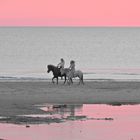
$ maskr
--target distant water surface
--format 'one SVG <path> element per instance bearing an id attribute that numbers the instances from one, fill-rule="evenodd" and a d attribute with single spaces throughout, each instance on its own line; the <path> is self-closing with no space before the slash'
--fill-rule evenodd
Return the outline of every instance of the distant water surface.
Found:
<path id="1" fill-rule="evenodd" d="M 84 27 L 86 28 L 78 27 L 80 28 L 72 27 L 0 27 L 0 77 L 1 79 L 9 77 L 28 77 L 45 78 L 49 78 L 53 75 L 46 73 L 46 65 L 51 64 L 58 65 L 60 58 L 64 58 L 66 63 L 66 67 L 70 66 L 69 65 L 69 61 L 72 59 L 76 61 L 76 69 L 81 69 L 85 74 L 84 78 L 92 79 L 97 78 L 110 79 L 140 79 L 140 28 L 106 28 Z"/>

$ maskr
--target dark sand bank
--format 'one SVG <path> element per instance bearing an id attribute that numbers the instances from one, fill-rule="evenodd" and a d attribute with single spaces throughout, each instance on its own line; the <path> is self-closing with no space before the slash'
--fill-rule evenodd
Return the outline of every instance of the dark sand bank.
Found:
<path id="1" fill-rule="evenodd" d="M 35 114 L 44 113 L 44 112 L 33 105 L 47 103 L 68 104 L 89 104 L 93 103 L 100 104 L 110 104 L 114 105 L 129 104 L 135 104 L 140 103 L 140 82 L 131 82 L 99 81 L 101 82 L 94 81 L 90 81 L 85 83 L 85 85 L 77 85 L 77 83 L 73 83 L 75 84 L 70 86 L 66 85 L 62 85 L 62 83 L 59 83 L 59 85 L 53 84 L 47 81 L 48 82 L 42 81 L 31 82 L 27 81 L 29 82 L 0 82 L 0 116 L 11 116 L 29 114 Z"/>

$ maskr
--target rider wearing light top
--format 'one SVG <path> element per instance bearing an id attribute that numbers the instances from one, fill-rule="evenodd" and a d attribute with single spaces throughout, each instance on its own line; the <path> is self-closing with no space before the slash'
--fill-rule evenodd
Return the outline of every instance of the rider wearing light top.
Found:
<path id="1" fill-rule="evenodd" d="M 70 70 L 69 75 L 70 77 L 74 77 L 75 69 L 75 61 L 71 60 L 70 63 L 70 67 L 69 68 Z"/>
<path id="2" fill-rule="evenodd" d="M 61 58 L 60 61 L 60 63 L 56 66 L 61 69 L 61 68 L 64 69 L 65 62 L 63 58 Z"/>

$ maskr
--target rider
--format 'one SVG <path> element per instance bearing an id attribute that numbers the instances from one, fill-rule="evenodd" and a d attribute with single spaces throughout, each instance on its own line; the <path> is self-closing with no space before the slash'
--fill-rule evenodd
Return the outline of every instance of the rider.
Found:
<path id="1" fill-rule="evenodd" d="M 61 57 L 60 62 L 57 66 L 60 70 L 61 68 L 64 69 L 65 62 L 63 58 L 62 59 Z"/>
<path id="2" fill-rule="evenodd" d="M 64 69 L 65 62 L 63 58 L 62 59 L 61 57 L 60 62 L 57 66 L 60 70 L 60 72 L 63 68 Z M 63 79 L 62 76 L 61 79 Z"/>
<path id="3" fill-rule="evenodd" d="M 71 59 L 70 64 L 69 70 L 70 69 L 69 75 L 70 77 L 74 77 L 75 69 L 75 62 L 76 61 L 72 60 Z"/>

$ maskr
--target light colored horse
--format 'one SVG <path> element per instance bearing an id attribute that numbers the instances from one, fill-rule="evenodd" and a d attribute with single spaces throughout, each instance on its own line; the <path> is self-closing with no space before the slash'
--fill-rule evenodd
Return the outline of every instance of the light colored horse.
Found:
<path id="1" fill-rule="evenodd" d="M 68 68 L 64 68 L 66 69 L 61 69 L 60 71 L 62 75 L 65 74 L 66 74 L 66 75 L 68 78 L 68 82 L 69 84 L 73 83 L 72 78 L 78 77 L 79 79 L 79 84 L 84 84 L 83 79 L 83 72 L 79 70 L 75 71 L 73 76 L 71 73 L 70 75 L 70 69 Z"/>

